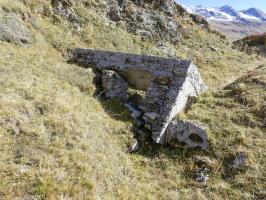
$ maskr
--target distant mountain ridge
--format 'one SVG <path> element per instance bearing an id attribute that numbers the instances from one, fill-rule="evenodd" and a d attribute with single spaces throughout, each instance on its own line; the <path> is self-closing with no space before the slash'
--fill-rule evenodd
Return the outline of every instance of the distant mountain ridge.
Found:
<path id="1" fill-rule="evenodd" d="M 264 21 L 266 21 L 266 13 L 256 8 L 250 8 L 250 9 L 242 11 L 243 13 L 248 15 L 256 17 L 263 20 Z"/>
<path id="2" fill-rule="evenodd" d="M 196 6 L 189 6 L 184 8 L 186 8 L 188 12 L 200 15 L 204 17 L 208 20 L 224 21 L 245 22 L 255 21 L 256 22 L 266 22 L 266 15 L 263 11 L 256 8 L 250 8 L 246 10 L 239 11 L 228 5 L 226 5 L 219 8 L 212 7 Z"/>
<path id="3" fill-rule="evenodd" d="M 184 6 L 186 10 L 190 13 L 196 14 L 201 16 L 208 20 L 212 27 L 217 30 L 223 33 L 231 39 L 236 40 L 252 34 L 260 34 L 266 31 L 266 13 L 259 9 L 255 8 L 251 8 L 244 10 L 239 11 L 228 5 L 223 6 L 218 8 L 216 7 L 205 7 L 200 5 L 198 6 Z"/>

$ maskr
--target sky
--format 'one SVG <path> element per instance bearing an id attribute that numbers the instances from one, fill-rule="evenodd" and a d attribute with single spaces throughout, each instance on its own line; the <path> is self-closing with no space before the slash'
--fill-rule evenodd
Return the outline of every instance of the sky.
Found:
<path id="1" fill-rule="evenodd" d="M 266 0 L 177 0 L 177 2 L 178 2 L 185 5 L 199 5 L 215 7 L 220 7 L 225 5 L 229 5 L 238 10 L 248 9 L 249 8 L 254 7 L 262 10 L 266 12 Z"/>

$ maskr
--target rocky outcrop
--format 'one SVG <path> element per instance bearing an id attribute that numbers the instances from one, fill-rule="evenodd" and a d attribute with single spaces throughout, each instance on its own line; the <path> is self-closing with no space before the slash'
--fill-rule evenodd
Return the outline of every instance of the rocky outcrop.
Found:
<path id="1" fill-rule="evenodd" d="M 206 142 L 206 138 L 203 133 L 203 130 L 190 123 L 178 124 L 176 123 L 171 125 L 171 130 L 167 130 L 170 123 L 185 107 L 189 98 L 196 97 L 206 90 L 207 86 L 203 81 L 195 65 L 190 61 L 184 60 L 180 60 L 173 58 L 165 58 L 150 56 L 123 53 L 119 52 L 112 52 L 89 49 L 75 49 L 73 52 L 73 60 L 86 67 L 91 67 L 103 72 L 102 81 L 106 91 L 106 95 L 112 98 L 116 96 L 120 98 L 125 99 L 127 91 L 127 86 L 124 80 L 126 80 L 130 86 L 136 89 L 147 91 L 143 103 L 139 107 L 142 113 L 142 118 L 144 121 L 144 126 L 147 130 L 151 131 L 153 140 L 157 143 L 164 144 L 169 142 L 166 140 L 168 131 L 171 136 L 167 139 L 171 138 L 183 131 L 184 133 L 183 137 L 189 138 L 195 132 L 186 131 L 187 128 L 192 128 L 202 139 L 202 145 L 190 142 L 184 139 L 190 147 L 198 147 L 207 148 Z M 177 132 L 172 130 L 174 126 L 181 126 Z"/>
<path id="2" fill-rule="evenodd" d="M 72 8 L 74 2 L 71 0 L 51 0 L 51 4 L 54 10 L 54 12 L 56 12 L 57 13 L 65 16 L 68 17 L 71 15 L 73 15 L 74 11 Z"/>
<path id="3" fill-rule="evenodd" d="M 59 15 L 60 15 L 67 19 L 73 26 L 77 31 L 81 31 L 82 27 L 81 22 L 79 18 L 76 14 L 73 8 L 75 1 L 71 0 L 51 0 L 51 5 L 53 9 L 53 13 Z"/>
<path id="4" fill-rule="evenodd" d="M 187 12 L 173 0 L 160 0 L 156 1 L 146 0 L 122 0 L 118 1 L 108 0 L 107 3 L 107 17 L 118 25 L 126 28 L 128 31 L 141 36 L 143 40 L 153 39 L 154 40 L 167 41 L 171 43 L 175 44 L 181 39 L 182 35 L 186 32 L 184 27 L 181 24 L 177 18 L 187 14 Z"/>
<path id="5" fill-rule="evenodd" d="M 232 163 L 232 167 L 235 169 L 240 169 L 244 167 L 245 166 L 247 166 L 247 162 L 248 158 L 247 154 L 244 152 L 238 152 L 235 157 Z"/>
<path id="6" fill-rule="evenodd" d="M 22 20 L 18 19 L 20 18 L 16 16 L 7 15 L 3 16 L 0 15 L 0 40 L 5 41 L 16 44 L 21 45 L 27 45 L 33 42 L 33 36 Z"/>

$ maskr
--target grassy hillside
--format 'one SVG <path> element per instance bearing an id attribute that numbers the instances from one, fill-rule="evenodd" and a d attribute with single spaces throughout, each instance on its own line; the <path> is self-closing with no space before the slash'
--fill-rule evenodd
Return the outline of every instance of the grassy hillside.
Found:
<path id="1" fill-rule="evenodd" d="M 81 0 L 75 2 L 73 8 L 82 27 L 79 31 L 70 20 L 53 12 L 49 1 L 37 0 L 16 0 L 12 1 L 2 0 L 0 4 L 1 8 L 1 15 L 14 15 L 21 19 L 33 36 L 33 42 L 28 45 L 20 45 L 5 41 L 0 41 L 0 154 L 0 199 L 207 199 L 263 199 L 265 194 L 264 172 L 265 158 L 265 127 L 262 120 L 265 114 L 261 113 L 261 102 L 265 101 L 265 88 L 257 85 L 247 86 L 240 94 L 245 98 L 252 98 L 252 104 L 239 100 L 238 86 L 221 90 L 224 86 L 232 82 L 247 71 L 265 62 L 262 58 L 247 55 L 231 48 L 230 42 L 192 21 L 190 17 L 184 16 L 177 19 L 188 31 L 188 36 L 183 38 L 176 44 L 166 42 L 168 51 L 158 48 L 155 40 L 144 40 L 138 35 L 128 31 L 126 27 L 114 23 L 105 17 L 106 1 Z M 203 123 L 207 126 L 210 148 L 207 152 L 187 149 L 179 145 L 172 147 L 164 147 L 148 144 L 135 154 L 126 153 L 127 147 L 130 143 L 132 134 L 130 130 L 132 123 L 129 113 L 116 102 L 99 100 L 94 95 L 93 72 L 89 70 L 67 63 L 67 48 L 84 47 L 166 56 L 169 51 L 179 57 L 193 60 L 198 66 L 204 78 L 210 87 L 210 91 L 203 95 L 192 108 L 180 117 L 194 120 Z M 194 176 L 196 170 L 202 166 L 197 161 L 199 157 L 209 169 L 209 180 L 206 186 L 195 181 Z M 247 157 L 246 165 L 239 170 L 232 168 L 232 161 L 239 152 L 244 152 Z M 266 70 L 259 72 L 264 74 Z M 257 95 L 253 95 L 254 90 Z"/>
<path id="2" fill-rule="evenodd" d="M 257 54 L 262 56 L 266 56 L 266 33 L 263 34 L 251 35 L 244 38 L 240 40 L 238 40 L 234 42 L 234 46 L 240 50 L 246 52 L 250 54 Z"/>
<path id="3" fill-rule="evenodd" d="M 261 22 L 257 23 L 252 22 L 244 24 L 240 23 L 232 22 L 227 22 L 211 21 L 210 23 L 212 27 L 216 30 L 221 32 L 226 35 L 229 39 L 233 41 L 242 39 L 247 36 L 250 35 L 255 34 L 262 33 L 266 31 L 266 24 L 265 22 Z"/>

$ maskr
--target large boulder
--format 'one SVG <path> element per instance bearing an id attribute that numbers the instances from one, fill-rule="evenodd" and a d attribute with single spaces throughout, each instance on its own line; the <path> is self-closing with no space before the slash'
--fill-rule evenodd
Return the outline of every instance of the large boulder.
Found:
<path id="1" fill-rule="evenodd" d="M 16 44 L 21 45 L 23 45 L 32 43 L 33 39 L 33 36 L 22 20 L 21 20 L 16 16 L 0 16 L 0 40 L 5 41 Z"/>
<path id="2" fill-rule="evenodd" d="M 205 129 L 191 122 L 187 121 L 186 121 L 175 120 L 171 122 L 167 128 L 166 133 L 166 141 L 167 143 L 171 143 L 176 140 L 181 143 L 185 143 L 187 147 L 192 148 L 200 148 L 204 150 L 208 150 L 208 141 Z"/>

